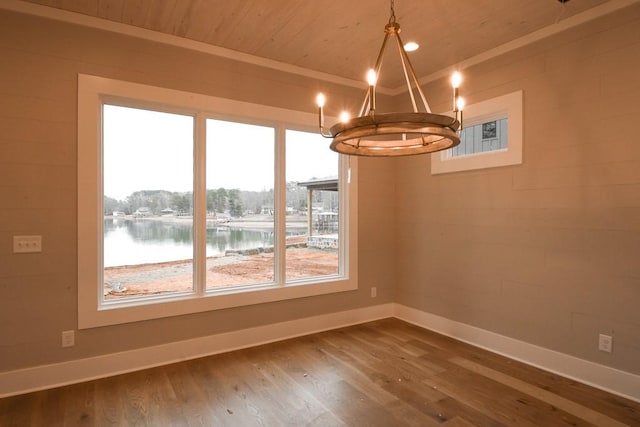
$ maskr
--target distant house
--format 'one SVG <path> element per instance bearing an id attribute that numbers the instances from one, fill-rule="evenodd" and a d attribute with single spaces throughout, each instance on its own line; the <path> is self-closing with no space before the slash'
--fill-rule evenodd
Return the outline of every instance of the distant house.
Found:
<path id="1" fill-rule="evenodd" d="M 134 213 L 134 217 L 148 217 L 152 215 L 152 214 L 151 210 L 147 207 L 139 207 Z"/>

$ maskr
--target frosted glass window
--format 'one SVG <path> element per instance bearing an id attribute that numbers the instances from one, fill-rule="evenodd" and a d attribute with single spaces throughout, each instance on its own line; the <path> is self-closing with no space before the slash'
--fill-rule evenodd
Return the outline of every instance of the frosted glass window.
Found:
<path id="1" fill-rule="evenodd" d="M 480 153 L 508 149 L 508 121 L 506 117 L 501 119 L 494 120 L 466 127 L 465 127 L 461 133 L 459 145 L 451 149 L 451 157 L 460 157 Z"/>

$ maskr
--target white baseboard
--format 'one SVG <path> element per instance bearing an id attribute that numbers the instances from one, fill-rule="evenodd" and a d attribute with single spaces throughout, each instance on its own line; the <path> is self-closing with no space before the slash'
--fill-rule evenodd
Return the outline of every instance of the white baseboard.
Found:
<path id="1" fill-rule="evenodd" d="M 393 316 L 399 319 L 487 350 L 542 369 L 635 401 L 640 403 L 640 376 L 612 368 L 515 339 L 482 329 L 412 308 L 399 304 L 394 304 L 394 311 Z"/>
<path id="2" fill-rule="evenodd" d="M 316 316 L 203 337 L 117 353 L 5 372 L 0 372 L 0 398 L 35 391 L 131 372 L 153 367 L 259 345 L 389 317 L 393 315 L 393 304 L 389 303 L 370 307 Z"/>
<path id="3" fill-rule="evenodd" d="M 601 365 L 435 315 L 399 304 L 389 303 L 364 308 L 316 316 L 182 341 L 117 353 L 5 372 L 0 372 L 0 398 L 96 379 L 259 345 L 394 316 L 399 319 L 487 350 L 630 399 L 640 402 L 640 376 Z"/>

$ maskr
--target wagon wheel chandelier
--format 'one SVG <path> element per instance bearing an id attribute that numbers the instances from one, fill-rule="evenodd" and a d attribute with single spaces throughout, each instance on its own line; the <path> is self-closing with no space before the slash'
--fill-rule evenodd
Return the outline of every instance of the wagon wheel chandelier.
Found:
<path id="1" fill-rule="evenodd" d="M 325 97 L 321 92 L 316 98 L 319 114 L 319 125 L 321 135 L 327 138 L 333 138 L 330 148 L 338 153 L 350 155 L 382 157 L 411 155 L 435 152 L 456 146 L 460 143 L 459 132 L 462 127 L 462 113 L 464 102 L 457 92 L 462 78 L 457 72 L 452 76 L 453 96 L 453 109 L 454 117 L 432 113 L 400 37 L 400 26 L 396 21 L 393 0 L 391 0 L 390 17 L 384 29 L 385 35 L 374 68 L 367 73 L 368 87 L 358 117 L 348 118 L 344 112 L 340 121 L 326 130 L 324 123 L 324 113 Z M 390 36 L 395 36 L 405 79 L 413 108 L 413 112 L 376 113 L 376 85 L 382 64 L 383 54 Z M 419 111 L 412 85 L 414 85 L 420 97 L 424 111 Z"/>

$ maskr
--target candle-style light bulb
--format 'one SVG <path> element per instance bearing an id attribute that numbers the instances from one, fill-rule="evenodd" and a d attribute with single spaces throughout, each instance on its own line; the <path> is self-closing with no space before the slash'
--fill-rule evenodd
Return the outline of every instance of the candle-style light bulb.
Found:
<path id="1" fill-rule="evenodd" d="M 340 113 L 340 121 L 343 123 L 345 123 L 349 121 L 350 120 L 350 116 L 348 112 L 344 111 Z"/>
<path id="2" fill-rule="evenodd" d="M 454 72 L 451 78 L 451 82 L 453 89 L 453 110 L 454 112 L 458 112 L 459 87 L 461 83 L 462 79 L 462 77 L 460 73 L 456 71 L 457 72 Z"/>
<path id="3" fill-rule="evenodd" d="M 367 81 L 369 85 L 369 114 L 373 114 L 375 109 L 375 87 L 377 80 L 377 75 L 374 69 L 370 69 L 367 74 Z"/>
<path id="4" fill-rule="evenodd" d="M 458 71 L 454 72 L 451 78 L 451 83 L 453 88 L 455 89 L 459 88 L 462 80 L 462 76 Z"/>
<path id="5" fill-rule="evenodd" d="M 367 81 L 369 85 L 370 86 L 375 86 L 377 81 L 377 75 L 374 69 L 370 69 L 367 74 Z"/>
<path id="6" fill-rule="evenodd" d="M 326 99 L 324 95 L 325 94 L 319 93 L 316 98 L 316 102 L 318 106 L 319 122 L 319 126 L 321 130 L 324 128 L 324 115 L 323 108 L 325 104 L 326 100 Z"/>

